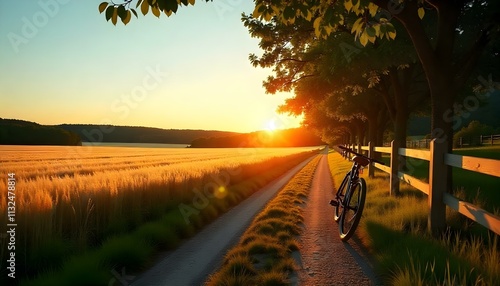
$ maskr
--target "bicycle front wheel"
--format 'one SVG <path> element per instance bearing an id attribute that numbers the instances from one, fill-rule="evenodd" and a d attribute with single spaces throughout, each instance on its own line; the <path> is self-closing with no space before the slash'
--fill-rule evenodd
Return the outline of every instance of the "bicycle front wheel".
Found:
<path id="1" fill-rule="evenodd" d="M 339 230 L 341 241 L 348 241 L 355 231 L 358 225 L 363 212 L 366 195 L 366 183 L 363 178 L 359 178 L 359 180 L 353 184 L 352 184 L 345 197 L 344 206 L 342 214 L 339 221 Z"/>
<path id="2" fill-rule="evenodd" d="M 334 208 L 334 219 L 337 223 L 338 222 L 342 213 L 343 209 L 346 191 L 348 187 L 351 172 L 348 172 L 344 178 L 336 194 L 337 205 Z"/>

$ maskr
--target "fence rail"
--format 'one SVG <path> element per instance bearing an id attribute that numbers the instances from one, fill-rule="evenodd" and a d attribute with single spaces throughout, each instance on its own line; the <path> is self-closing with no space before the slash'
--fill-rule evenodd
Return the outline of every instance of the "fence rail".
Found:
<path id="1" fill-rule="evenodd" d="M 429 143 L 430 151 L 395 147 L 394 141 L 391 142 L 391 147 L 375 147 L 370 142 L 368 146 L 357 146 L 358 153 L 364 151 L 368 151 L 368 156 L 373 157 L 375 152 L 390 154 L 390 167 L 376 163 L 369 166 L 368 174 L 373 177 L 374 168 L 377 168 L 385 172 L 390 174 L 390 194 L 398 193 L 400 181 L 403 181 L 423 192 L 428 195 L 429 214 L 428 219 L 429 231 L 436 233 L 441 231 L 445 226 L 446 205 L 490 230 L 500 236 L 500 217 L 486 211 L 470 203 L 461 200 L 446 192 L 449 175 L 447 165 L 497 177 L 500 177 L 500 160 L 480 158 L 446 153 L 447 142 L 437 143 L 434 139 Z M 424 182 L 403 172 L 399 167 L 399 162 L 400 156 L 409 157 L 429 161 L 429 183 Z M 352 149 L 357 147 L 351 144 Z"/>

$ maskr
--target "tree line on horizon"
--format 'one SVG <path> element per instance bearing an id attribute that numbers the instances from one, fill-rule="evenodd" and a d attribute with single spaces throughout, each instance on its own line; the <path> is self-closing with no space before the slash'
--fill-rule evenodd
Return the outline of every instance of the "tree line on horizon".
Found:
<path id="1" fill-rule="evenodd" d="M 45 126 L 37 123 L 20 120 L 10 119 L 4 119 L 0 118 L 0 145 L 81 145 L 82 143 L 80 136 L 74 132 L 51 126 Z"/>
<path id="2" fill-rule="evenodd" d="M 262 131 L 247 133 L 207 130 L 192 130 L 166 129 L 146 127 L 81 124 L 65 124 L 53 126 L 40 125 L 38 123 L 14 119 L 0 119 L 0 145 L 80 145 L 85 142 L 99 143 L 103 142 L 112 143 L 142 143 L 187 144 L 194 148 L 201 148 L 208 147 L 212 148 L 253 147 L 287 147 L 316 146 L 324 144 L 316 135 L 302 128 L 279 130 L 272 132 Z"/>

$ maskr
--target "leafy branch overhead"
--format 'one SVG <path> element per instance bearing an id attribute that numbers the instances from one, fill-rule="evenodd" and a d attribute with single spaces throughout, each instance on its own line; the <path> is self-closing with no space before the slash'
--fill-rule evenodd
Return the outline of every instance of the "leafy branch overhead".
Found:
<path id="1" fill-rule="evenodd" d="M 169 17 L 172 13 L 176 13 L 179 7 L 183 6 L 194 5 L 196 0 L 124 0 L 120 3 L 110 2 L 103 2 L 99 4 L 98 9 L 101 14 L 104 12 L 107 21 L 111 20 L 115 26 L 119 17 L 124 25 L 129 23 L 133 14 L 137 19 L 138 15 L 136 9 L 139 9 L 144 16 L 150 12 L 155 16 L 159 18 L 162 12 Z M 137 1 L 134 10 L 132 2 Z"/>
<path id="2" fill-rule="evenodd" d="M 332 1 L 318 0 L 314 1 L 262 0 L 255 0 L 255 8 L 252 14 L 254 18 L 269 22 L 274 18 L 286 25 L 294 24 L 297 20 L 302 19 L 313 22 L 315 33 L 317 37 L 325 38 L 339 29 L 348 29 L 354 34 L 356 39 L 364 46 L 369 42 L 374 43 L 377 38 L 395 39 L 396 35 L 396 30 L 390 21 L 394 12 L 382 9 L 374 3 L 378 1 L 360 0 L 350 0 Z M 104 13 L 107 21 L 111 20 L 115 26 L 119 17 L 124 25 L 128 24 L 133 13 L 137 18 L 137 8 L 145 15 L 150 11 L 158 18 L 162 13 L 169 16 L 177 11 L 180 6 L 194 5 L 195 0 L 124 0 L 122 3 L 104 2 L 99 5 L 99 12 Z M 419 7 L 417 13 L 422 20 L 425 13 L 423 0 L 417 0 Z M 393 6 L 404 6 L 404 0 L 393 0 Z M 347 19 L 350 14 L 356 15 L 356 20 L 350 23 Z M 137 1 L 134 9 L 131 4 Z"/>

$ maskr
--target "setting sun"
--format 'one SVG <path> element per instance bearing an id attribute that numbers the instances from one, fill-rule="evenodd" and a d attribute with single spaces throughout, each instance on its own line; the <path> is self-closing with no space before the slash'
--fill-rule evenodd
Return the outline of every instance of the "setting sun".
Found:
<path id="1" fill-rule="evenodd" d="M 268 121 L 266 128 L 266 130 L 272 132 L 276 130 L 276 126 L 275 119 L 272 119 Z"/>

